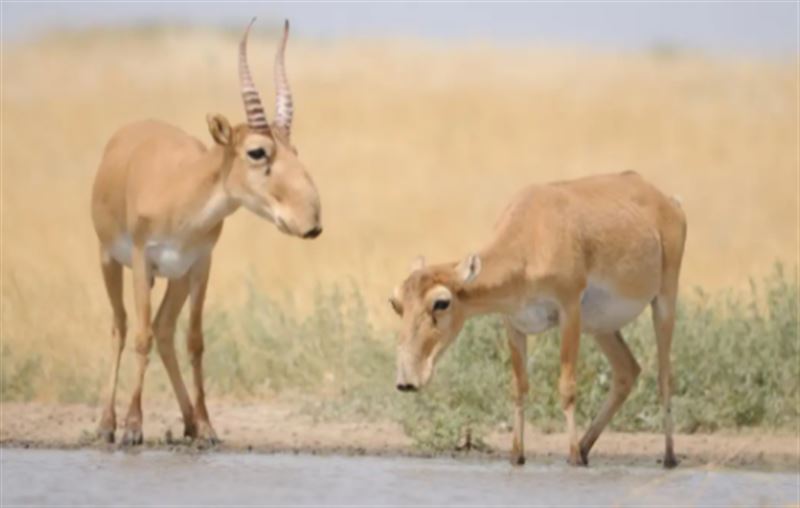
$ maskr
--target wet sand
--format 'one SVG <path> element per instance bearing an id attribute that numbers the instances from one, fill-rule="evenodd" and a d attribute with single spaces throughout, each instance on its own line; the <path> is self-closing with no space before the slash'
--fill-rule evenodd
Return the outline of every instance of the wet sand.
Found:
<path id="1" fill-rule="evenodd" d="M 286 452 L 330 455 L 429 456 L 416 448 L 398 425 L 390 422 L 340 422 L 318 421 L 300 410 L 300 405 L 285 401 L 249 403 L 212 400 L 209 405 L 213 423 L 223 443 L 214 448 L 221 452 L 248 451 L 266 453 Z M 738 468 L 779 471 L 800 471 L 800 436 L 790 433 L 770 434 L 760 430 L 735 433 L 727 432 L 675 436 L 676 451 L 682 467 Z M 105 445 L 94 440 L 94 431 L 100 412 L 99 408 L 83 404 L 1 403 L 0 408 L 0 445 L 6 448 L 42 448 L 71 449 L 80 448 L 113 449 L 117 445 Z M 590 455 L 590 466 L 656 466 L 663 453 L 663 436 L 659 434 L 606 432 L 601 437 Z M 178 409 L 172 402 L 145 402 L 144 413 L 145 449 L 193 452 L 204 448 L 203 443 L 188 443 L 181 439 L 183 426 Z M 531 427 L 525 430 L 528 464 L 562 464 L 566 458 L 567 440 L 563 433 L 544 434 Z M 438 454 L 500 460 L 507 456 L 512 441 L 508 430 L 497 430 L 486 438 L 489 450 Z M 124 418 L 123 407 L 118 407 L 118 423 Z M 118 441 L 123 433 L 121 429 L 116 432 Z"/>

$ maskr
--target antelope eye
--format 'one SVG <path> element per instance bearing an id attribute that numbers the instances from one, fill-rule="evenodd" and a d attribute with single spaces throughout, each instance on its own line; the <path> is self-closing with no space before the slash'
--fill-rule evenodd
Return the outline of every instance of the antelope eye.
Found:
<path id="1" fill-rule="evenodd" d="M 446 310 L 449 306 L 450 304 L 450 300 L 448 300 L 440 299 L 435 301 L 433 306 L 433 310 L 436 311 Z"/>
<path id="2" fill-rule="evenodd" d="M 248 150 L 247 153 L 248 157 L 249 157 L 254 160 L 260 160 L 265 158 L 266 157 L 266 153 L 264 149 L 262 148 L 256 148 L 258 149 Z"/>

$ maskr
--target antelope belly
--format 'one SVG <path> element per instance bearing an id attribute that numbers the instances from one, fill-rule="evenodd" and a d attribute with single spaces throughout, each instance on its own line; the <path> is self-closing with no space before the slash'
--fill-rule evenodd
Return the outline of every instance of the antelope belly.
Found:
<path id="1" fill-rule="evenodd" d="M 202 256 L 210 251 L 210 246 L 196 246 L 192 248 L 183 248 L 179 245 L 168 242 L 151 241 L 146 245 L 146 256 L 154 275 L 169 278 L 179 278 L 186 274 L 192 265 Z M 133 246 L 131 236 L 126 234 L 120 236 L 114 241 L 107 253 L 118 262 L 128 267 L 132 267 L 132 252 Z"/>
<path id="2" fill-rule="evenodd" d="M 163 243 L 147 246 L 147 256 L 153 267 L 155 275 L 170 278 L 179 278 L 186 274 L 192 265 L 204 254 L 209 250 L 207 248 L 197 247 L 190 249 L 182 249 L 174 245 Z"/>
<path id="3" fill-rule="evenodd" d="M 581 296 L 581 330 L 588 333 L 605 333 L 617 331 L 635 319 L 646 307 L 652 299 L 633 299 L 622 297 L 607 285 L 592 281 L 585 289 Z M 556 302 L 544 299 L 540 299 L 526 302 L 513 314 L 509 316 L 512 326 L 522 332 L 529 334 L 537 334 L 547 330 L 559 324 L 559 310 Z"/>
<path id="4" fill-rule="evenodd" d="M 640 300 L 625 298 L 618 295 L 612 290 L 602 285 L 590 283 L 584 291 L 581 300 L 581 314 L 582 330 L 591 333 L 604 333 L 617 331 L 632 321 L 643 311 L 651 299 Z"/>

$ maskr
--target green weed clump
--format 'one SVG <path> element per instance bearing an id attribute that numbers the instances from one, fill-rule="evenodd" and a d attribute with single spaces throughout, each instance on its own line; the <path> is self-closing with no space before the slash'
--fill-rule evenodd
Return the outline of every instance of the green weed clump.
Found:
<path id="1" fill-rule="evenodd" d="M 308 412 L 322 419 L 390 420 L 398 422 L 421 448 L 431 450 L 453 449 L 469 435 L 472 445 L 480 446 L 482 437 L 493 428 L 511 425 L 512 375 L 504 328 L 496 315 L 471 319 L 439 364 L 431 384 L 418 394 L 403 394 L 394 389 L 395 333 L 375 326 L 358 289 L 318 288 L 311 311 L 302 314 L 290 303 L 279 303 L 252 286 L 245 305 L 230 311 L 211 309 L 207 317 L 205 368 L 209 392 L 217 396 L 257 398 L 278 394 L 302 394 Z M 777 264 L 771 274 L 758 283 L 752 280 L 749 291 L 708 294 L 699 289 L 681 297 L 672 350 L 673 378 L 673 416 L 678 432 L 703 432 L 742 427 L 793 428 L 800 417 L 800 351 L 797 274 L 789 275 Z M 624 431 L 661 431 L 661 411 L 657 386 L 656 342 L 648 311 L 622 332 L 643 370 L 632 393 L 612 422 L 611 428 Z M 557 389 L 560 342 L 556 330 L 529 339 L 527 369 L 531 387 L 526 406 L 526 418 L 544 431 L 564 428 Z M 611 370 L 590 336 L 582 337 L 578 371 L 578 422 L 587 426 L 610 390 Z M 64 372 L 42 370 L 39 356 L 23 355 L 4 347 L 0 395 L 4 401 L 35 399 L 38 387 L 60 382 Z M 78 379 L 75 371 L 65 383 L 76 388 L 60 395 L 64 401 L 94 401 L 107 365 L 102 365 Z M 170 392 L 163 372 L 157 372 L 151 389 Z"/>
<path id="2" fill-rule="evenodd" d="M 712 296 L 700 290 L 681 299 L 672 348 L 673 380 L 673 416 L 677 431 L 688 433 L 747 427 L 793 428 L 800 417 L 800 339 L 798 335 L 798 285 L 779 263 L 759 285 L 753 280 L 748 293 L 723 292 Z M 421 448 L 440 449 L 456 447 L 468 431 L 474 444 L 492 427 L 511 423 L 512 374 L 504 330 L 499 318 L 488 316 L 471 320 L 441 361 L 432 384 L 422 393 L 411 395 L 394 393 L 392 365 L 384 366 L 382 378 L 366 378 L 337 403 L 335 414 L 340 414 L 350 407 L 357 407 L 360 414 L 397 420 Z M 620 431 L 661 431 L 661 408 L 657 386 L 657 354 L 650 316 L 648 311 L 622 332 L 643 370 L 631 395 L 610 426 Z M 552 331 L 530 339 L 527 368 L 531 387 L 526 406 L 526 417 L 535 425 L 548 431 L 564 428 L 557 387 L 560 342 L 556 331 Z M 590 336 L 582 337 L 578 374 L 578 419 L 585 426 L 596 413 L 610 389 L 612 371 Z"/>
<path id="3" fill-rule="evenodd" d="M 2 400 L 31 400 L 35 394 L 36 386 L 34 379 L 41 374 L 40 361 L 39 355 L 32 354 L 21 358 L 5 345 L 2 346 L 2 354 L 3 364 L 0 370 L 0 383 Z"/>
<path id="4" fill-rule="evenodd" d="M 297 311 L 291 302 L 281 304 L 254 287 L 249 287 L 249 297 L 245 305 L 233 314 L 219 311 L 213 312 L 205 331 L 207 353 L 204 358 L 208 379 L 215 384 L 217 393 L 249 396 L 293 392 L 342 395 L 369 379 L 380 379 L 383 375 L 381 367 L 389 364 L 388 350 L 377 338 L 359 291 L 353 287 L 348 293 L 337 286 L 325 289 L 317 288 L 311 310 L 303 314 Z"/>

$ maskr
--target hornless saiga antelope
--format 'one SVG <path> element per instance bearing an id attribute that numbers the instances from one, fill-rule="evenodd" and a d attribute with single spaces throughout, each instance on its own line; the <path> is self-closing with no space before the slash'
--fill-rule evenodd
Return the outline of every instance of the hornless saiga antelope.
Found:
<path id="1" fill-rule="evenodd" d="M 108 142 L 95 179 L 92 197 L 92 218 L 100 243 L 101 268 L 113 312 L 112 345 L 112 366 L 98 435 L 112 443 L 116 427 L 115 395 L 120 359 L 126 336 L 126 317 L 122 294 L 122 264 L 132 268 L 137 330 L 135 347 L 138 363 L 133 393 L 125 423 L 124 444 L 142 444 L 141 400 L 143 381 L 154 337 L 182 412 L 186 436 L 217 442 L 217 437 L 211 425 L 205 403 L 202 368 L 203 343 L 202 314 L 213 248 L 221 233 L 224 219 L 241 206 L 274 223 L 281 232 L 303 238 L 315 238 L 322 232 L 319 194 L 290 140 L 293 106 L 284 66 L 284 55 L 288 32 L 288 20 L 275 60 L 276 120 L 269 124 L 262 103 L 252 80 L 246 57 L 247 40 L 252 20 L 239 45 L 239 75 L 247 123 L 232 127 L 224 116 L 210 113 L 206 118 L 214 144 L 209 148 L 176 127 L 151 119 L 123 127 Z M 190 303 L 190 319 L 187 339 L 195 386 L 194 403 L 190 401 L 175 357 L 174 336 L 176 320 L 188 296 Z M 163 300 L 152 323 L 150 293 L 155 276 L 170 279 Z"/>
<path id="2" fill-rule="evenodd" d="M 456 337 L 468 317 L 496 312 L 504 316 L 515 382 L 515 413 L 511 462 L 524 465 L 523 427 L 525 397 L 529 388 L 526 369 L 526 335 L 540 333 L 558 325 L 561 337 L 559 393 L 569 436 L 569 462 L 574 465 L 587 465 L 589 451 L 611 418 L 626 399 L 641 369 L 623 339 L 620 329 L 638 316 L 650 303 L 657 342 L 660 390 L 666 446 L 663 466 L 675 467 L 670 402 L 670 349 L 674 323 L 679 274 L 686 233 L 686 218 L 677 200 L 667 197 L 633 171 L 527 187 L 516 196 L 497 222 L 492 240 L 483 249 L 460 262 L 426 266 L 423 259 L 416 260 L 411 273 L 389 300 L 402 321 L 397 353 L 397 388 L 402 391 L 418 390 L 430 380 L 436 361 Z M 613 382 L 609 395 L 582 439 L 578 442 L 574 414 L 576 399 L 575 371 L 581 331 L 592 334 L 612 367 Z"/>

